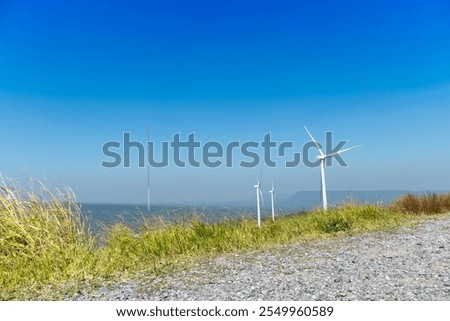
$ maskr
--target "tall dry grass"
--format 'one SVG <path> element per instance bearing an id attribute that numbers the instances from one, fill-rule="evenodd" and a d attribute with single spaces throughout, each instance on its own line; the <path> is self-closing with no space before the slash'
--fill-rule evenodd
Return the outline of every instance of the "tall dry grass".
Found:
<path id="1" fill-rule="evenodd" d="M 443 194 L 429 193 L 422 195 L 417 195 L 409 193 L 402 197 L 392 203 L 392 208 L 400 211 L 405 213 L 422 214 L 437 214 L 450 212 L 450 193 Z"/>
<path id="2" fill-rule="evenodd" d="M 94 256 L 94 240 L 90 234 L 89 227 L 82 218 L 80 209 L 71 190 L 51 190 L 39 183 L 32 190 L 23 188 L 13 181 L 2 178 L 3 183 L 0 192 L 0 286 L 3 290 L 39 284 L 64 282 L 69 279 L 78 280 L 87 277 L 90 272 Z"/>

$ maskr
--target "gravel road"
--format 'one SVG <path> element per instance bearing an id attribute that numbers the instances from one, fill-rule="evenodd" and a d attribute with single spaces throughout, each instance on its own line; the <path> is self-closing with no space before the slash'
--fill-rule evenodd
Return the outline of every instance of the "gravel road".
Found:
<path id="1" fill-rule="evenodd" d="M 187 301 L 192 300 L 210 301 L 221 300 L 229 301 L 236 300 L 294 301 L 377 300 L 417 300 L 446 301 L 450 300 L 450 218 L 428 221 L 412 229 L 403 228 L 395 232 L 378 232 L 350 237 L 344 237 L 312 242 L 306 242 L 242 254 L 229 254 L 202 262 L 187 270 L 154 278 L 143 277 L 139 279 L 79 294 L 75 300 L 171 300 Z"/>

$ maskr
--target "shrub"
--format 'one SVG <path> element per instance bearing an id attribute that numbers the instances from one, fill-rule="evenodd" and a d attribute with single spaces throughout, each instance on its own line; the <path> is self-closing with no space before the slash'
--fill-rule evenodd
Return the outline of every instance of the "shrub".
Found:
<path id="1" fill-rule="evenodd" d="M 422 214 L 433 214 L 446 213 L 450 211 L 450 193 L 442 194 L 430 193 L 422 195 L 415 195 L 410 193 L 406 195 L 393 202 L 392 207 L 405 213 Z"/>
<path id="2" fill-rule="evenodd" d="M 341 232 L 345 232 L 351 229 L 351 224 L 344 219 L 342 218 L 331 218 L 329 221 L 325 222 L 325 224 L 321 227 L 322 231 L 328 234 Z"/>

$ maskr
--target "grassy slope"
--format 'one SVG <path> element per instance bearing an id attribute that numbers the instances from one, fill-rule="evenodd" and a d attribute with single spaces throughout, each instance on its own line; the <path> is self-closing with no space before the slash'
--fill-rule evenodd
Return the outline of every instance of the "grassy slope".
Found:
<path id="1" fill-rule="evenodd" d="M 325 212 L 319 210 L 304 214 L 296 214 L 278 218 L 276 222 L 265 221 L 261 229 L 257 228 L 254 220 L 247 219 L 223 221 L 217 224 L 208 224 L 195 219 L 187 223 L 169 224 L 160 219 L 142 222 L 140 229 L 136 231 L 119 223 L 107 228 L 97 240 L 93 238 L 84 224 L 79 210 L 70 193 L 54 195 L 44 188 L 39 197 L 32 193 L 18 192 L 13 193 L 4 187 L 0 199 L 0 291 L 0 299 L 18 299 L 38 297 L 57 298 L 58 293 L 55 289 L 68 289 L 67 284 L 73 284 L 72 292 L 78 284 L 99 282 L 129 277 L 143 271 L 150 274 L 157 274 L 186 264 L 194 258 L 209 256 L 230 252 L 238 252 L 268 247 L 278 244 L 346 235 L 376 230 L 384 230 L 414 224 L 424 219 L 424 215 L 415 214 L 446 212 L 450 210 L 450 195 L 428 195 L 421 198 L 409 195 L 397 201 L 390 208 L 365 205 L 348 205 Z"/>

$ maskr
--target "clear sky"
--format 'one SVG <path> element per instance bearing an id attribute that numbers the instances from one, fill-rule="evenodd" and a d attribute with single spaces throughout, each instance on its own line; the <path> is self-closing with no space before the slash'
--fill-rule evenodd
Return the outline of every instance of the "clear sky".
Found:
<path id="1" fill-rule="evenodd" d="M 109 140 L 121 140 L 122 132 L 130 132 L 133 139 L 145 142 L 147 126 L 151 127 L 152 141 L 168 140 L 179 131 L 183 139 L 193 131 L 202 142 L 215 140 L 225 144 L 231 141 L 261 140 L 270 131 L 275 141 L 293 141 L 299 146 L 309 141 L 302 125 L 307 125 L 319 141 L 325 141 L 325 131 L 333 131 L 335 140 L 350 140 L 349 144 L 363 144 L 363 148 L 351 152 L 344 158 L 350 166 L 326 168 L 329 190 L 366 189 L 450 190 L 450 5 L 448 1 L 320 1 L 105 1 L 0 1 L 0 172 L 19 180 L 30 178 L 42 179 L 50 184 L 72 186 L 81 201 L 145 203 L 146 199 L 146 170 L 137 168 L 102 169 L 102 145 Z M 254 195 L 253 185 L 262 168 L 170 168 L 152 169 L 152 194 L 155 202 L 189 202 L 244 199 Z M 279 166 L 275 168 L 262 167 L 263 188 L 268 189 L 273 179 L 281 193 L 320 189 L 319 168 Z"/>

